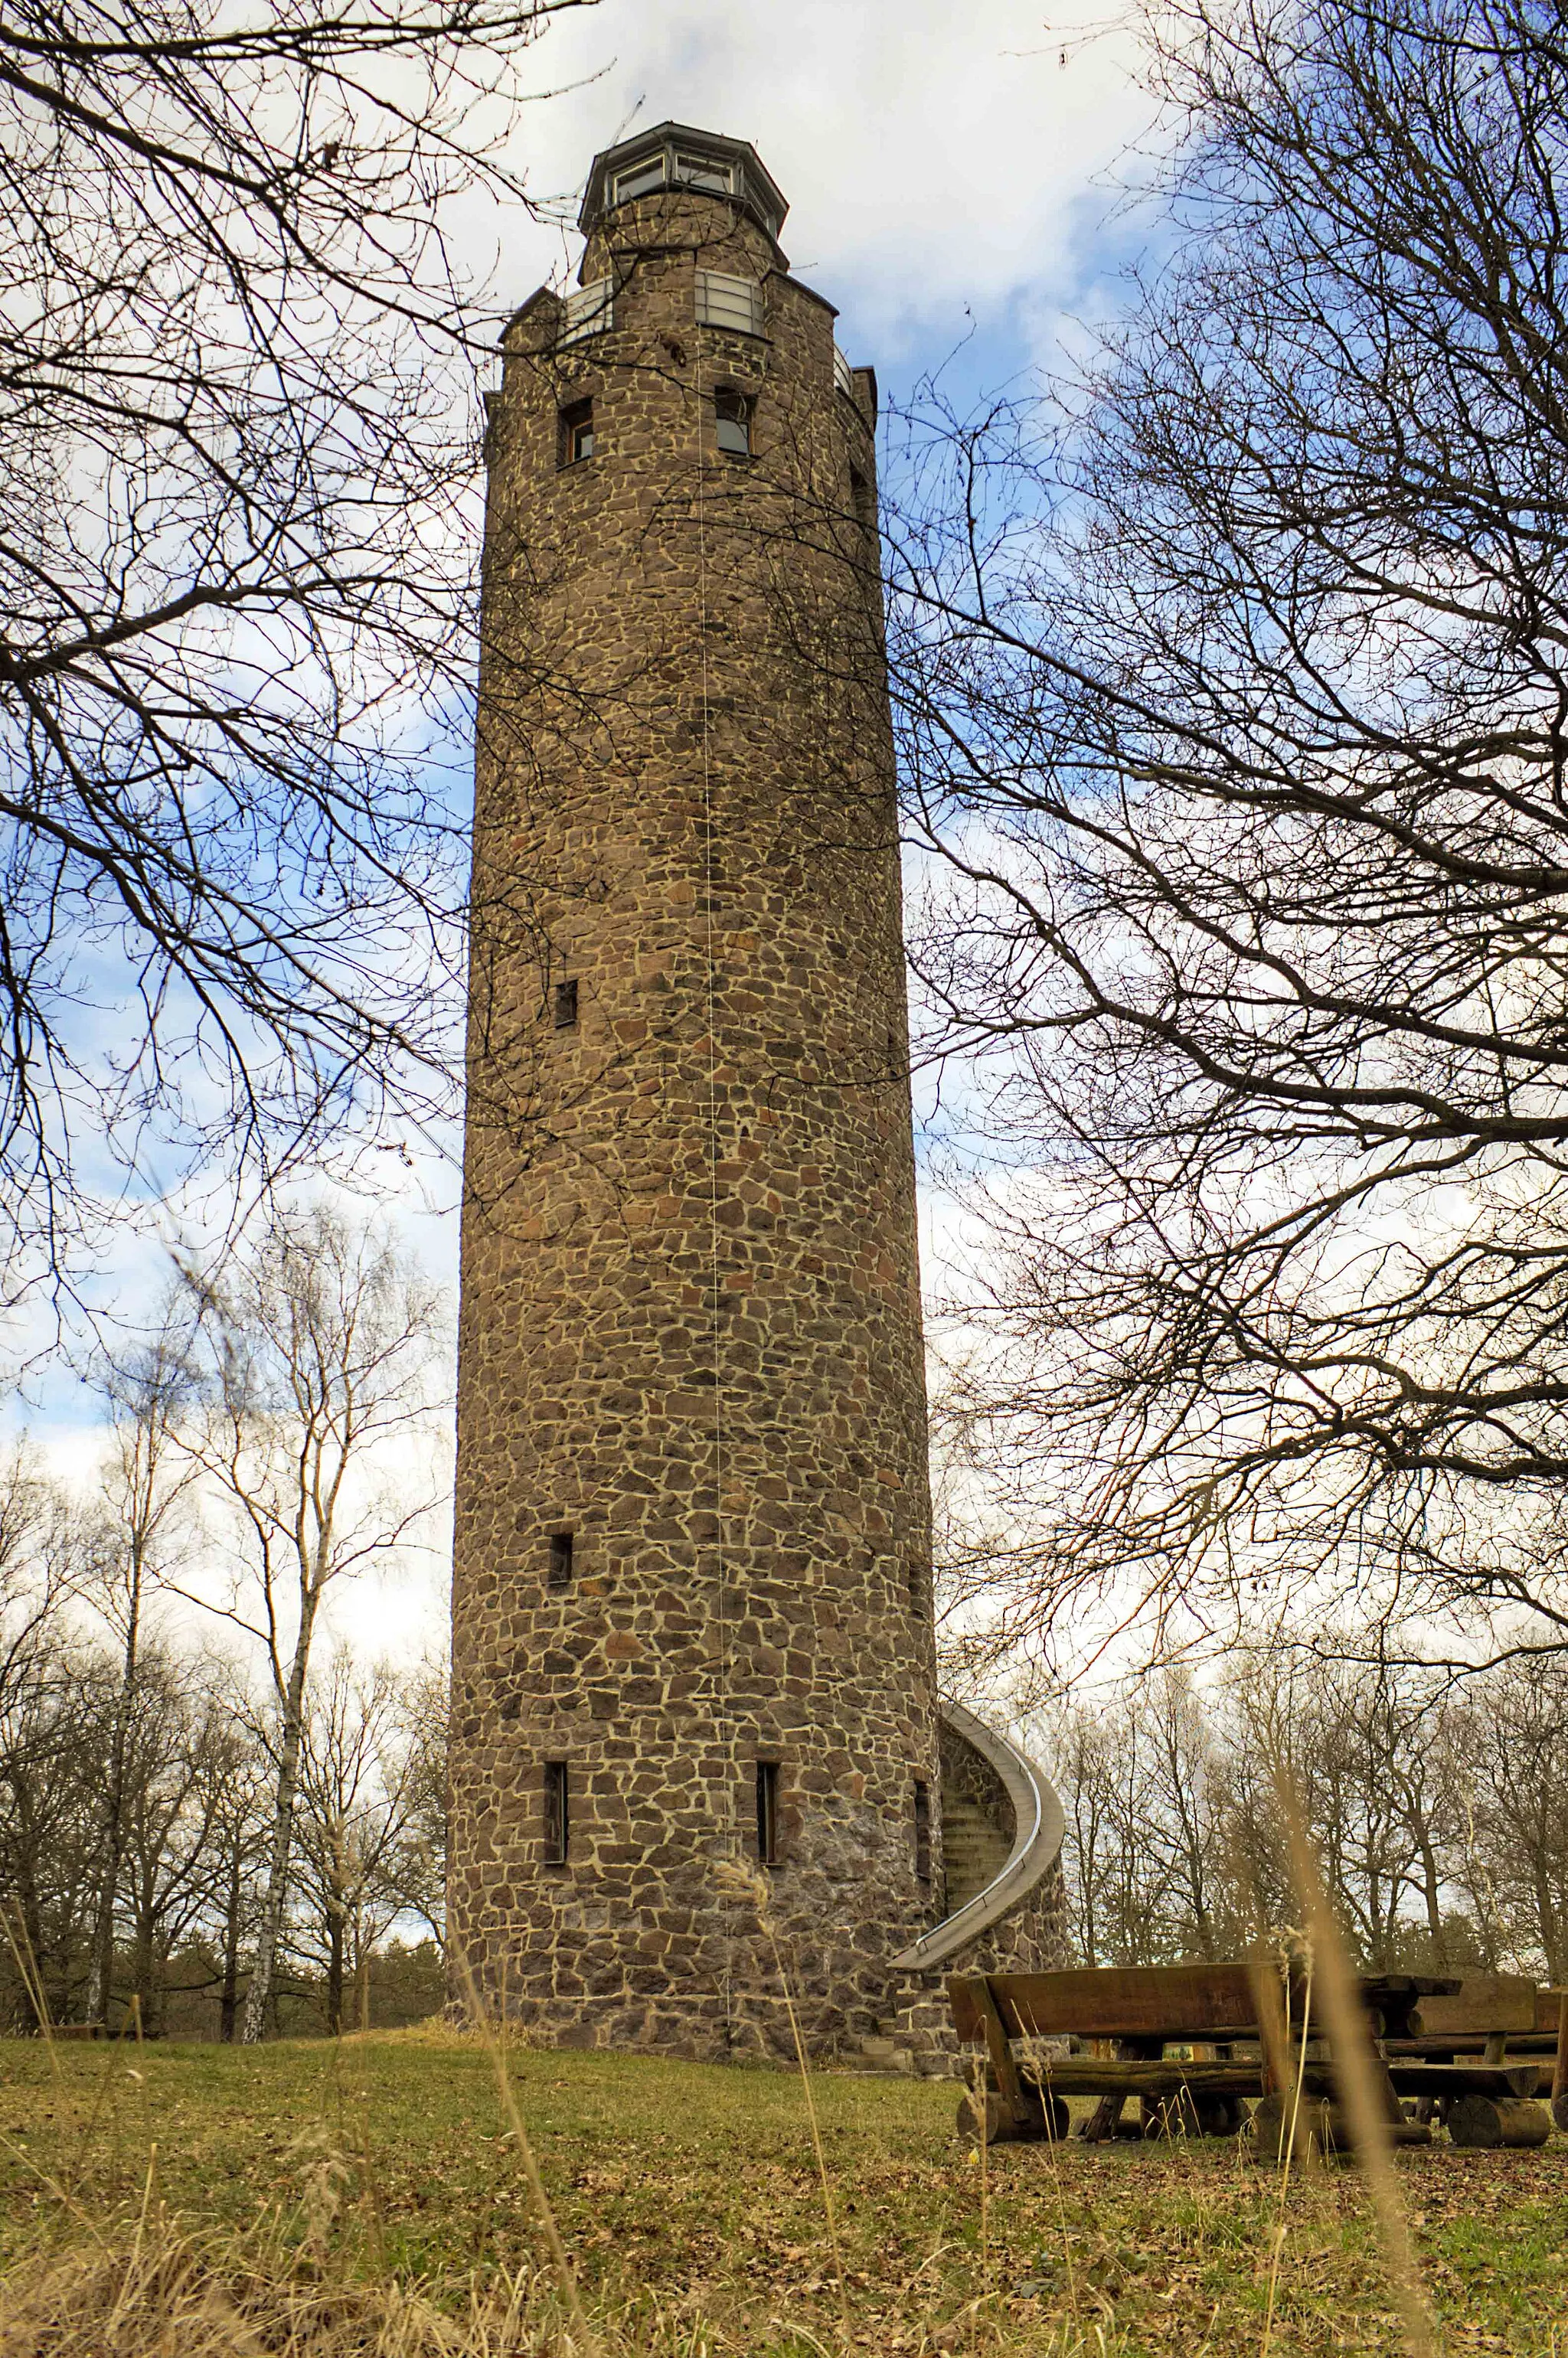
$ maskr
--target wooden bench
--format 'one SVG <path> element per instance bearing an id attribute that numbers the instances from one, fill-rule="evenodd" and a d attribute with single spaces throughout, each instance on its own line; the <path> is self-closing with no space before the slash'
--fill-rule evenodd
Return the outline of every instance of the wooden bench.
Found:
<path id="1" fill-rule="evenodd" d="M 1227 2136 L 1240 2127 L 1246 2100 L 1256 2097 L 1260 2151 L 1291 2136 L 1302 2096 L 1314 2108 L 1313 2129 L 1325 2143 L 1345 2138 L 1332 2110 L 1339 2091 L 1336 2060 L 1310 2017 L 1310 1993 L 1299 1978 L 1285 1985 L 1271 1963 L 1237 1963 L 952 1977 L 947 1989 L 959 2038 L 985 2047 L 985 2093 L 966 2094 L 959 2115 L 960 2133 L 1000 2142 L 1065 2136 L 1068 2096 L 1096 2095 L 1100 2102 L 1080 2133 L 1089 2138 L 1185 2131 Z M 1521 1978 L 1396 1975 L 1364 1976 L 1358 1986 L 1391 2133 L 1399 2143 L 1426 2143 L 1433 2117 L 1444 2122 L 1455 2144 L 1533 2145 L 1545 2141 L 1550 2121 L 1535 2096 L 1568 2086 L 1568 2006 L 1555 1997 L 1553 2045 L 1545 2052 L 1541 1993 Z M 1124 2128 L 1122 2111 L 1130 2096 L 1141 2099 L 1141 2125 Z M 1091 2050 L 1062 2054 L 1064 2040 Z"/>

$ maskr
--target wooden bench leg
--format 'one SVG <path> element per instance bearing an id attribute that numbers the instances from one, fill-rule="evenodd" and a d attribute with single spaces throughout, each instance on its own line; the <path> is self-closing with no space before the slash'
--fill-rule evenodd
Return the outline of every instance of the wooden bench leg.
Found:
<path id="1" fill-rule="evenodd" d="M 1122 2110 L 1126 2100 L 1124 2094 L 1108 2094 L 1100 2098 L 1094 2111 L 1081 2127 L 1080 2136 L 1085 2141 L 1093 2142 L 1108 2141 L 1117 2136 L 1120 2125 Z"/>
<path id="2" fill-rule="evenodd" d="M 1447 2128 L 1451 2141 L 1457 2147 L 1487 2148 L 1540 2147 L 1547 2142 L 1551 2125 L 1546 2107 L 1534 2101 L 1465 2094 L 1454 2098 L 1448 2109 Z"/>

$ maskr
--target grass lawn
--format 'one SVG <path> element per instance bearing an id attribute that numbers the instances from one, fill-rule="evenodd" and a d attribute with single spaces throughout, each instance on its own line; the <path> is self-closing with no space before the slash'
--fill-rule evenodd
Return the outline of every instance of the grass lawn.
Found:
<path id="1" fill-rule="evenodd" d="M 1282 2222 L 1271 2353 L 1379 2352 L 1402 2347 L 1357 2176 L 1344 2167 L 1292 2185 L 1281 2211 L 1279 2180 L 1232 2143 L 999 2148 L 985 2169 L 955 2136 L 953 2086 L 822 2073 L 813 2081 L 845 2278 L 840 2289 L 800 2081 L 784 2073 L 512 2049 L 514 2091 L 590 2315 L 604 2322 L 605 2350 L 803 2358 L 809 2353 L 1262 2353 L 1276 2233 Z M 1 2262 L 22 2277 L 72 2247 L 127 2248 L 136 2232 L 197 2230 L 241 2245 L 264 2231 L 308 2272 L 342 2283 L 418 2276 L 449 2306 L 481 2284 L 538 2269 L 545 2256 L 515 2139 L 507 2127 L 490 2057 L 473 2041 L 424 2030 L 254 2049 L 0 2045 Z M 1568 2140 L 1535 2152 L 1412 2151 L 1396 2162 L 1444 2349 L 1568 2358 Z M 544 2327 L 504 2346 L 521 2353 L 552 2346 Z M 25 2347 L 0 2318 L 3 2358 Z"/>

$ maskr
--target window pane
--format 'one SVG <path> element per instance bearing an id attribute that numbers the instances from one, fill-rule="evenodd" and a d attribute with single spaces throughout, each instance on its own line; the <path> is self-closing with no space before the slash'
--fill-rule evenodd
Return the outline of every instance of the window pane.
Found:
<path id="1" fill-rule="evenodd" d="M 714 398 L 717 442 L 719 449 L 731 455 L 749 456 L 751 451 L 750 405 L 746 397 L 734 389 L 720 387 L 716 391 Z"/>
<path id="2" fill-rule="evenodd" d="M 558 414 L 558 437 L 557 463 L 566 466 L 591 457 L 594 449 L 593 406 L 591 400 L 585 400 L 564 406 Z"/>
<path id="3" fill-rule="evenodd" d="M 676 158 L 676 178 L 687 185 L 713 192 L 729 193 L 733 186 L 731 168 L 710 159 L 681 156 Z"/>
<path id="4" fill-rule="evenodd" d="M 663 188 L 665 183 L 665 157 L 662 154 L 617 175 L 614 185 L 612 202 L 619 204 L 643 194 Z"/>
<path id="5" fill-rule="evenodd" d="M 764 332 L 762 287 L 751 279 L 698 270 L 697 276 L 697 315 L 699 322 L 746 334 L 761 336 Z"/>
<path id="6" fill-rule="evenodd" d="M 566 297 L 561 330 L 557 341 L 565 345 L 590 335 L 606 331 L 613 327 L 613 288 L 611 281 L 606 278 L 572 291 Z"/>

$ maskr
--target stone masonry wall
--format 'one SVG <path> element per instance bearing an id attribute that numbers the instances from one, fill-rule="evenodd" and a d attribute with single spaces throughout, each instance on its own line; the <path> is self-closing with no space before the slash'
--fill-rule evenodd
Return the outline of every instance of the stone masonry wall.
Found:
<path id="1" fill-rule="evenodd" d="M 766 1907 L 817 2047 L 868 2031 L 888 2003 L 885 1962 L 931 1920 L 941 1869 L 928 1496 L 896 826 L 875 574 L 871 386 L 835 387 L 832 310 L 792 278 L 771 239 L 722 199 L 669 193 L 622 207 L 585 255 L 583 280 L 615 277 L 613 330 L 561 349 L 559 302 L 542 292 L 514 322 L 492 418 L 476 798 L 454 1588 L 451 1938 L 492 2004 L 543 2042 L 657 2045 L 703 2056 L 782 2050 L 786 2035 Z M 697 268 L 752 278 L 764 287 L 765 338 L 697 324 Z M 716 446 L 715 386 L 751 400 L 753 457 L 728 460 Z M 777 1766 L 780 1863 L 754 1865 L 757 1763 Z M 546 1766 L 565 1762 L 571 1824 L 568 1861 L 546 1860 Z M 592 400 L 593 457 L 561 464 L 559 411 Z M 915 1784 L 930 1797 L 931 1854 L 916 1874 Z M 550 1586 L 551 1540 L 570 1533 L 570 1578 Z M 576 984 L 577 1019 L 557 1028 L 557 985 Z"/>

